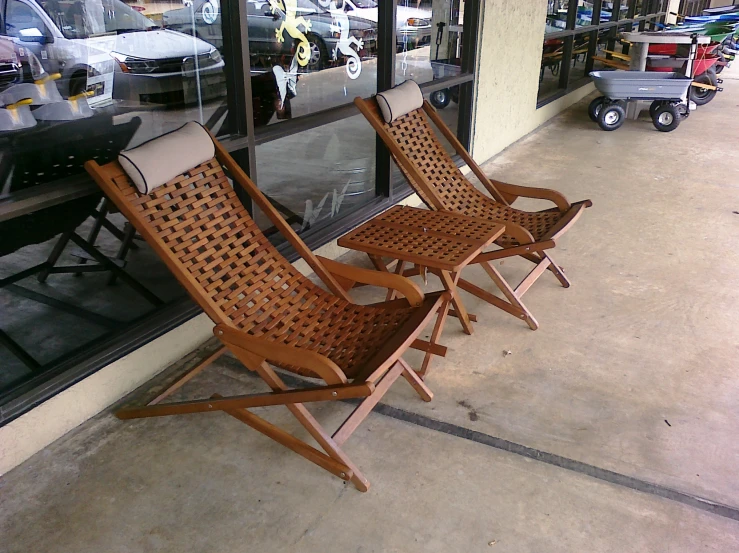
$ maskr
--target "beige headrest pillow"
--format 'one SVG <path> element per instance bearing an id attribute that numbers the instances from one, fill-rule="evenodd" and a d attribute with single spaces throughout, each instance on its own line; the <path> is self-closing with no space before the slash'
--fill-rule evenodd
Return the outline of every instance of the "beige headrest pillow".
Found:
<path id="1" fill-rule="evenodd" d="M 215 147 L 210 135 L 203 126 L 196 122 L 189 122 L 178 129 L 148 141 L 132 149 L 123 151 L 118 156 L 119 163 L 131 179 L 141 194 L 147 194 L 187 171 L 214 157 Z"/>
<path id="2" fill-rule="evenodd" d="M 389 90 L 377 94 L 376 99 L 385 121 L 389 123 L 400 117 L 423 106 L 423 95 L 419 86 L 414 80 L 408 80 Z"/>

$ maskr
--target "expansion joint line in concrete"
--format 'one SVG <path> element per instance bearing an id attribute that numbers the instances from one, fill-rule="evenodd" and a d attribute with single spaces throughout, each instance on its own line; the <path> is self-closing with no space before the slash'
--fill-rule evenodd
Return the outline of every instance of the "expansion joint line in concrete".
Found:
<path id="1" fill-rule="evenodd" d="M 374 408 L 373 412 L 401 421 L 504 451 L 588 476 L 613 484 L 673 501 L 720 516 L 739 521 L 739 508 L 726 505 L 719 502 L 659 485 L 572 459 L 533 448 L 450 423 L 441 421 L 422 415 L 387 405 L 379 402 Z M 282 375 L 283 380 L 290 386 L 297 387 L 305 384 L 304 379 L 291 375 Z M 356 400 L 346 399 L 344 403 L 357 404 Z M 229 365 L 230 360 L 227 356 L 222 361 Z"/>
<path id="2" fill-rule="evenodd" d="M 739 508 L 728 506 L 709 499 L 679 491 L 565 457 L 543 451 L 456 425 L 386 405 L 378 402 L 373 412 L 398 420 L 474 442 L 582 474 L 613 484 L 681 503 L 697 509 L 738 521 L 739 521 Z"/>

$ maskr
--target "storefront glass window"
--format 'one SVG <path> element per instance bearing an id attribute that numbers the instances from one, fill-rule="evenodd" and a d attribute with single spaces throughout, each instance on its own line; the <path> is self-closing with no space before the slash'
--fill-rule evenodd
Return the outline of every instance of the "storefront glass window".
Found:
<path id="1" fill-rule="evenodd" d="M 400 83 L 410 78 L 420 84 L 447 77 L 455 77 L 462 74 L 462 41 L 465 0 L 398 0 L 396 10 L 396 42 L 397 50 L 395 70 L 395 82 Z"/>
<path id="2" fill-rule="evenodd" d="M 217 134 L 230 132 L 227 86 L 227 64 L 214 37 L 222 37 L 217 0 L 172 9 L 159 3 L 129 5 L 119 0 L 6 0 L 0 3 L 4 16 L 0 36 L 0 186 L 0 403 L 55 375 L 64 363 L 154 312 L 181 299 L 185 294 L 166 268 L 84 174 L 83 163 L 91 158 L 105 164 L 120 152 L 196 119 Z"/>
<path id="3" fill-rule="evenodd" d="M 253 95 L 265 113 L 255 114 L 256 127 L 298 117 L 351 102 L 355 96 L 368 96 L 376 92 L 377 72 L 377 17 L 375 8 L 373 17 L 358 16 L 339 0 L 297 0 L 294 9 L 287 0 L 260 1 L 247 0 L 247 8 L 250 60 L 252 69 Z M 276 80 L 278 97 L 272 97 L 271 89 L 264 86 L 265 77 Z M 271 103 L 277 106 L 275 117 L 267 117 Z"/>
<path id="4" fill-rule="evenodd" d="M 300 233 L 344 216 L 375 199 L 375 132 L 362 116 L 354 116 L 257 146 L 257 171 L 259 187 L 263 191 L 296 231 Z M 262 229 L 269 229 L 272 223 L 258 212 L 256 220 Z"/>

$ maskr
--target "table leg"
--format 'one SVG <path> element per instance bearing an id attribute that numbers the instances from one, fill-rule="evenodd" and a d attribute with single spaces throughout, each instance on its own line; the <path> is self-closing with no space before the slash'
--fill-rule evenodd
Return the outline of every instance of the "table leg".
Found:
<path id="1" fill-rule="evenodd" d="M 445 300 L 440 306 L 436 321 L 430 337 L 429 342 L 433 344 L 438 344 L 438 340 L 443 330 L 446 319 L 449 313 L 450 300 Z M 416 371 L 420 378 L 424 379 L 429 367 L 433 354 L 426 351 L 420 370 Z"/>
<path id="2" fill-rule="evenodd" d="M 398 275 L 402 275 L 403 269 L 405 262 L 401 260 L 398 260 L 394 273 Z M 386 297 L 386 301 L 390 301 L 396 298 L 397 294 L 396 290 L 389 289 Z"/>
<path id="3" fill-rule="evenodd" d="M 376 270 L 384 272 L 390 272 L 381 257 L 373 254 L 368 254 L 371 261 Z M 392 289 L 388 289 L 385 301 L 389 301 L 394 300 L 397 296 L 397 291 Z M 394 272 L 396 274 L 402 274 L 404 262 L 400 260 L 398 260 L 396 268 Z"/>
<path id="4" fill-rule="evenodd" d="M 452 295 L 451 302 L 456 312 L 465 333 L 471 335 L 473 331 L 472 325 L 468 314 L 461 300 L 456 284 L 459 279 L 460 273 L 451 274 L 447 271 L 440 271 L 440 277 L 445 289 Z"/>

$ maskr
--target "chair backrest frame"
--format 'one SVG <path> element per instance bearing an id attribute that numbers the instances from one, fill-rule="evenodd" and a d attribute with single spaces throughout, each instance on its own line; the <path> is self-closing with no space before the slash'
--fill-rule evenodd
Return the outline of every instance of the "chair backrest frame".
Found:
<path id="1" fill-rule="evenodd" d="M 444 203 L 438 192 L 408 156 L 400 147 L 388 130 L 389 126 L 384 120 L 374 97 L 366 99 L 356 97 L 354 103 L 378 134 L 390 151 L 394 159 L 410 179 L 411 183 L 424 201 L 431 209 L 444 210 Z M 411 114 L 422 118 L 428 122 L 427 116 L 440 131 L 477 177 L 494 200 L 505 205 L 510 205 L 503 194 L 498 190 L 463 146 L 452 131 L 443 121 L 430 103 L 424 99 L 423 106 Z M 475 187 L 460 173 L 465 185 L 474 189 Z M 442 147 L 437 136 L 428 125 L 434 140 Z"/>

